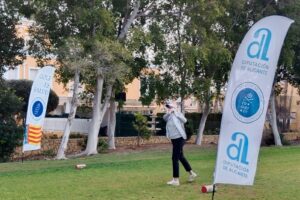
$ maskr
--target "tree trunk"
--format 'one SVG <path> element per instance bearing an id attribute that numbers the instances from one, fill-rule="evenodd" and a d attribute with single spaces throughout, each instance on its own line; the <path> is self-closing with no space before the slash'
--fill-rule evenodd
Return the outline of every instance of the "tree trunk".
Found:
<path id="1" fill-rule="evenodd" d="M 180 108 L 181 113 L 184 114 L 185 114 L 185 111 L 184 106 L 185 102 L 184 98 L 181 97 Z"/>
<path id="2" fill-rule="evenodd" d="M 109 119 L 108 128 L 109 149 L 115 149 L 115 137 L 114 137 L 116 126 L 116 120 L 115 103 L 113 100 L 113 106 L 110 107 Z M 140 4 L 140 0 L 137 1 L 132 13 L 131 14 L 128 18 L 129 19 L 125 19 L 125 23 L 122 27 L 120 31 L 120 33 L 117 38 L 119 40 L 124 40 L 127 34 L 129 29 L 137 15 L 139 11 Z"/>
<path id="3" fill-rule="evenodd" d="M 140 132 L 138 130 L 137 142 L 137 146 L 140 147 Z"/>
<path id="4" fill-rule="evenodd" d="M 111 149 L 116 149 L 115 144 L 115 135 L 116 119 L 116 110 L 115 101 L 113 100 L 110 101 L 110 106 L 108 111 L 109 113 L 109 119 L 107 132 L 108 138 L 108 148 Z"/>
<path id="5" fill-rule="evenodd" d="M 291 114 L 292 102 L 293 93 L 294 87 L 291 87 L 290 95 L 289 98 L 289 102 L 287 116 L 287 131 L 290 131 L 290 126 L 291 122 L 290 118 Z"/>
<path id="6" fill-rule="evenodd" d="M 94 100 L 99 101 L 97 102 L 94 101 L 93 109 L 93 116 L 91 124 L 89 130 L 87 145 L 85 150 L 83 154 L 90 155 L 97 154 L 98 152 L 97 148 L 98 142 L 98 137 L 101 124 L 103 120 L 104 115 L 107 110 L 109 103 L 111 97 L 112 85 L 108 85 L 105 97 L 103 104 L 101 104 L 101 99 L 103 87 L 103 79 L 102 76 L 100 80 L 99 78 L 99 84 L 97 80 L 97 91 Z"/>
<path id="7" fill-rule="evenodd" d="M 203 134 L 205 127 L 206 121 L 209 114 L 210 110 L 209 102 L 207 102 L 204 104 L 204 108 L 200 122 L 198 131 L 196 139 L 195 144 L 200 145 L 201 145 L 203 136 Z"/>
<path id="8" fill-rule="evenodd" d="M 98 131 L 99 131 L 101 123 L 100 121 L 101 115 L 100 111 L 101 112 L 100 108 L 101 104 L 101 99 L 103 88 L 104 79 L 103 79 L 102 75 L 98 75 L 97 77 L 96 90 L 93 102 L 93 107 L 92 120 L 89 128 L 87 144 L 86 148 L 83 154 L 91 155 L 92 154 L 97 154 Z"/>
<path id="9" fill-rule="evenodd" d="M 288 98 L 288 83 L 285 79 L 284 83 L 283 92 L 284 92 L 283 95 L 283 107 L 282 112 L 283 110 L 282 117 L 283 115 L 282 120 L 283 120 L 282 124 L 282 128 L 281 131 L 287 131 L 287 126 L 288 128 L 287 122 L 287 118 L 289 118 L 290 114 L 286 114 L 289 112 L 287 111 L 288 105 L 287 106 Z"/>
<path id="10" fill-rule="evenodd" d="M 74 81 L 73 96 L 72 96 L 70 113 L 69 114 L 66 125 L 64 131 L 63 137 L 59 148 L 57 154 L 56 159 L 66 159 L 65 154 L 66 149 L 67 151 L 67 145 L 68 143 L 71 130 L 72 123 L 75 117 L 76 112 L 78 104 L 78 90 L 79 84 L 80 70 L 77 68 L 75 72 Z"/>
<path id="11" fill-rule="evenodd" d="M 125 23 L 122 27 L 122 28 L 118 37 L 119 40 L 124 40 L 127 33 L 130 27 L 137 15 L 139 11 L 140 4 L 140 0 L 137 0 L 136 4 L 135 5 L 131 14 L 128 19 L 125 19 Z"/>
<path id="12" fill-rule="evenodd" d="M 219 96 L 218 94 L 215 98 L 213 109 L 213 111 L 214 113 L 218 113 L 219 111 Z"/>
<path id="13" fill-rule="evenodd" d="M 271 113 L 270 122 L 272 129 L 272 130 L 274 137 L 274 141 L 276 146 L 282 146 L 282 144 L 280 136 L 278 129 L 277 122 L 276 114 L 275 99 L 275 93 L 276 92 L 272 91 L 270 99 Z"/>

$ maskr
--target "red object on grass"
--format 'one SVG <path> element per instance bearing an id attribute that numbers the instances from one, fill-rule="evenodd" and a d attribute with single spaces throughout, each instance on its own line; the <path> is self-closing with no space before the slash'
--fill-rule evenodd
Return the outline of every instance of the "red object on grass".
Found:
<path id="1" fill-rule="evenodd" d="M 201 188 L 201 192 L 203 193 L 207 193 L 207 189 L 205 185 L 204 184 Z"/>
<path id="2" fill-rule="evenodd" d="M 215 190 L 216 192 L 216 186 L 214 189 L 214 185 L 202 185 L 201 190 L 202 193 L 210 193 L 214 191 Z"/>

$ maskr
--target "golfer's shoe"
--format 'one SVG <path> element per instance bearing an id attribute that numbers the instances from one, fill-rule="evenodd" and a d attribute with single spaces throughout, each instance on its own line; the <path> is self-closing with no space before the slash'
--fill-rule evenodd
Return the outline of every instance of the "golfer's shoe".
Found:
<path id="1" fill-rule="evenodd" d="M 189 176 L 188 180 L 189 182 L 193 182 L 197 176 L 197 174 L 196 173 L 192 171 L 190 175 Z"/>
<path id="2" fill-rule="evenodd" d="M 176 180 L 172 179 L 171 181 L 167 182 L 168 185 L 177 186 L 179 186 L 180 185 L 179 180 Z"/>

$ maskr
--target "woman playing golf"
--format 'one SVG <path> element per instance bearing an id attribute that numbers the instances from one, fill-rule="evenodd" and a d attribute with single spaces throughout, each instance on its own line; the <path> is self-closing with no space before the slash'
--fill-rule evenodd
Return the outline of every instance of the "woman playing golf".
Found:
<path id="1" fill-rule="evenodd" d="M 189 178 L 188 181 L 191 182 L 197 177 L 197 173 L 193 172 L 191 167 L 189 163 L 184 156 L 183 149 L 184 144 L 187 137 L 184 128 L 184 124 L 187 120 L 181 112 L 176 111 L 175 106 L 169 101 L 167 101 L 166 104 L 167 112 L 163 117 L 166 122 L 166 135 L 171 141 L 173 146 L 172 155 L 173 175 L 173 179 L 170 181 L 166 183 L 169 185 L 178 186 L 180 185 L 179 180 L 179 161 L 181 162 L 185 169 L 189 174 Z"/>

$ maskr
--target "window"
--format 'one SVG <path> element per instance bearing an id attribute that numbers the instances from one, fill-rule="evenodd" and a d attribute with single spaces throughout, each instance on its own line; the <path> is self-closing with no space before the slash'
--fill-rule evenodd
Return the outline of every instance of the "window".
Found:
<path id="1" fill-rule="evenodd" d="M 3 77 L 5 78 L 3 79 L 10 80 L 15 79 L 19 79 L 19 67 L 14 68 L 16 69 L 10 69 L 5 72 Z"/>
<path id="2" fill-rule="evenodd" d="M 39 69 L 37 68 L 30 68 L 29 71 L 29 79 L 33 81 L 34 81 L 34 80 L 37 75 Z"/>

